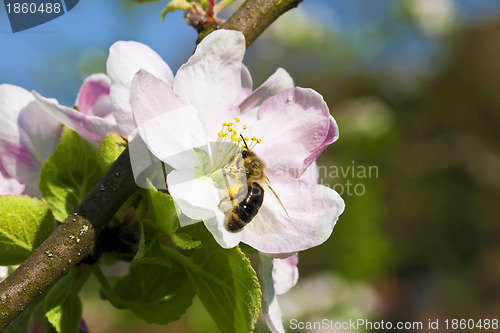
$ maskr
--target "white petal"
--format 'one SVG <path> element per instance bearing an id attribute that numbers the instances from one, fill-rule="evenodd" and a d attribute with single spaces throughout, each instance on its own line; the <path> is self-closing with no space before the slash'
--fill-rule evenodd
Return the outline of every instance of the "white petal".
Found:
<path id="1" fill-rule="evenodd" d="M 298 266 L 297 268 L 298 260 L 298 255 L 296 254 L 284 259 L 272 259 L 273 263 L 272 277 L 273 277 L 275 291 L 277 295 L 282 295 L 288 292 L 298 281 L 299 275 Z"/>
<path id="2" fill-rule="evenodd" d="M 226 248 L 231 248 L 239 244 L 243 236 L 243 232 L 233 233 L 234 232 L 229 232 L 225 226 L 225 215 L 219 211 L 217 211 L 217 217 L 210 219 L 204 221 L 205 225 L 210 232 L 221 247 Z"/>
<path id="3" fill-rule="evenodd" d="M 8 267 L 6 266 L 0 266 L 0 282 L 4 280 L 8 275 Z"/>
<path id="4" fill-rule="evenodd" d="M 245 228 L 245 232 L 243 242 L 262 252 L 273 254 L 298 252 L 321 244 L 329 237 L 339 216 L 343 211 L 345 206 L 343 200 L 334 190 L 322 185 L 313 185 L 297 179 L 271 179 L 271 185 L 280 198 L 290 217 L 290 222 L 282 206 L 270 191 L 265 189 L 264 202 L 257 215 Z"/>
<path id="5" fill-rule="evenodd" d="M 168 189 L 173 199 L 185 215 L 195 220 L 206 220 L 216 217 L 218 212 L 217 205 L 219 201 L 219 192 L 214 186 L 210 178 L 201 178 L 203 179 L 194 178 L 193 170 L 172 170 L 167 176 Z"/>
<path id="6" fill-rule="evenodd" d="M 42 165 L 52 154 L 59 141 L 62 129 L 56 120 L 45 112 L 36 101 L 31 93 L 22 88 L 12 85 L 2 84 L 0 88 L 0 115 L 2 122 L 0 129 L 0 164 L 5 177 L 15 179 L 25 186 L 24 194 L 35 196 L 40 194 L 38 189 L 39 175 Z M 18 186 L 9 182 L 18 190 Z"/>
<path id="7" fill-rule="evenodd" d="M 169 67 L 156 52 L 144 44 L 132 41 L 120 41 L 115 43 L 110 47 L 110 51 L 107 63 L 107 72 L 112 82 L 110 92 L 111 101 L 115 109 L 114 116 L 120 129 L 120 135 L 128 136 L 135 128 L 130 106 L 130 89 L 132 80 L 135 74 L 141 69 L 145 69 L 170 86 L 172 85 L 173 75 Z"/>
<path id="8" fill-rule="evenodd" d="M 81 135 L 91 140 L 97 141 L 101 141 L 109 134 L 117 131 L 116 125 L 112 122 L 97 116 L 86 115 L 72 108 L 61 105 L 54 99 L 48 99 L 42 96 L 33 90 L 33 94 L 44 110 L 60 122 L 72 129 Z"/>
<path id="9" fill-rule="evenodd" d="M 260 86 L 240 104 L 240 112 L 243 113 L 247 112 L 261 105 L 264 101 L 270 97 L 275 95 L 283 91 L 294 87 L 294 83 L 293 80 L 286 70 L 279 68 Z"/>
<path id="10" fill-rule="evenodd" d="M 223 121 L 231 121 L 237 114 L 236 102 L 242 89 L 242 61 L 245 50 L 245 42 L 243 34 L 237 31 L 217 30 L 205 37 L 198 46 L 194 55 L 179 70 L 176 75 L 173 86 L 175 93 L 185 101 L 195 106 L 199 112 L 207 132 L 215 138 Z"/>
<path id="11" fill-rule="evenodd" d="M 193 169 L 199 163 L 193 148 L 206 146 L 205 136 L 201 122 L 195 109 L 175 95 L 169 85 L 142 69 L 134 78 L 131 91 L 131 103 L 137 128 L 144 142 L 156 157 L 169 164 L 176 169 Z"/>
<path id="12" fill-rule="evenodd" d="M 261 261 L 261 267 L 260 271 L 262 287 L 262 311 L 269 329 L 274 333 L 283 333 L 285 332 L 282 321 L 282 315 L 274 287 L 274 282 L 272 273 L 273 271 L 273 260 L 264 255 L 260 254 L 259 257 Z"/>

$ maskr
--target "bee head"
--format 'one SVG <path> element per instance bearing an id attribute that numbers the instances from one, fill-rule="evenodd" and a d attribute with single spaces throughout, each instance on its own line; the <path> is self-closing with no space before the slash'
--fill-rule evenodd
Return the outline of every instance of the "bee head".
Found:
<path id="1" fill-rule="evenodd" d="M 265 166 L 258 156 L 252 151 L 248 149 L 242 149 L 242 156 L 245 167 L 246 176 L 248 181 L 252 181 L 259 180 L 264 177 L 264 170 Z"/>

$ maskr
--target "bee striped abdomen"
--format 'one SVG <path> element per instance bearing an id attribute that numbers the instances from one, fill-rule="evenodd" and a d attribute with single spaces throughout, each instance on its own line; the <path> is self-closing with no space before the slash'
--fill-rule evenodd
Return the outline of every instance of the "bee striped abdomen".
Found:
<path id="1" fill-rule="evenodd" d="M 229 213 L 227 217 L 227 229 L 232 232 L 238 232 L 244 227 L 255 217 L 259 210 L 262 205 L 264 196 L 264 190 L 258 183 L 254 182 L 250 182 L 248 185 L 248 192 L 245 198 L 234 207 Z"/>

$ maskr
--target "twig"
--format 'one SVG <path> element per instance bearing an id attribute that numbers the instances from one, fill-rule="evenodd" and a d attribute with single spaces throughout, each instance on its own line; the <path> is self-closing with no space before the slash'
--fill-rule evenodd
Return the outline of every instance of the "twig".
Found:
<path id="1" fill-rule="evenodd" d="M 246 0 L 220 28 L 230 30 L 237 30 L 244 33 L 247 48 L 254 42 L 257 37 L 281 15 L 287 11 L 297 6 L 303 0 Z M 205 31 L 200 32 L 197 43 L 198 43 L 207 35 L 214 30 L 210 27 Z"/>

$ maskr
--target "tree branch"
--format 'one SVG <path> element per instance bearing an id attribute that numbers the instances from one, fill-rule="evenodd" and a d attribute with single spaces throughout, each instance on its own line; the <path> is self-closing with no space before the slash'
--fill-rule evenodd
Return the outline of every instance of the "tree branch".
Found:
<path id="1" fill-rule="evenodd" d="M 13 319 L 39 296 L 43 293 L 65 273 L 74 266 L 93 253 L 98 233 L 111 219 L 115 213 L 134 191 L 136 187 L 130 162 L 129 152 L 127 148 L 98 183 L 74 211 L 40 246 L 23 264 L 0 284 L 0 329 L 4 329 Z"/>
<path id="2" fill-rule="evenodd" d="M 297 6 L 303 0 L 246 0 L 220 28 L 230 30 L 236 30 L 240 31 L 244 34 L 247 48 L 253 43 L 258 36 L 280 16 L 287 11 Z M 197 43 L 198 43 L 207 35 L 215 29 L 209 27 L 207 31 L 200 32 Z"/>
<path id="3" fill-rule="evenodd" d="M 99 182 L 76 209 L 32 255 L 12 274 L 0 284 L 0 329 L 2 330 L 24 310 L 33 301 L 42 294 L 64 274 L 88 256 L 93 253 L 100 230 L 108 223 L 116 212 L 137 187 L 134 180 L 128 149 L 126 149 Z M 247 47 L 277 18 L 288 10 L 297 6 L 303 0 L 247 0 L 220 28 L 240 31 L 245 35 Z M 199 40 L 206 36 L 210 31 L 200 33 Z"/>

